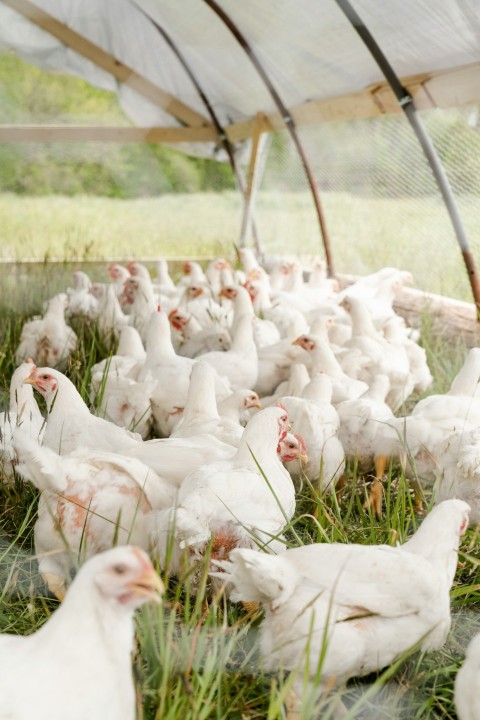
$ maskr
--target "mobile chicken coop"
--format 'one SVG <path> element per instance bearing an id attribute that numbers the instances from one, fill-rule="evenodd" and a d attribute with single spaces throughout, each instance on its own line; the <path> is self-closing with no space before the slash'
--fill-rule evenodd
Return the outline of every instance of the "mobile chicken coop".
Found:
<path id="1" fill-rule="evenodd" d="M 264 249 L 265 224 L 255 203 L 267 179 L 311 190 L 309 212 L 316 229 L 313 243 L 294 236 L 285 239 L 283 250 L 299 253 L 323 251 L 330 274 L 340 271 L 361 272 L 377 269 L 380 258 L 372 257 L 355 268 L 336 263 L 336 248 L 340 242 L 353 254 L 358 242 L 368 244 L 373 216 L 381 213 L 393 259 L 414 271 L 418 286 L 429 291 L 428 276 L 452 276 L 454 285 L 444 282 L 445 293 L 480 304 L 480 290 L 474 258 L 480 247 L 478 211 L 480 191 L 480 8 L 474 0 L 396 0 L 386 3 L 375 0 L 264 0 L 260 2 L 224 0 L 41 0 L 1 0 L 0 5 L 0 45 L 41 68 L 78 75 L 93 85 L 118 93 L 120 104 L 131 125 L 121 127 L 82 125 L 1 125 L 0 142 L 130 142 L 167 143 L 189 153 L 230 163 L 244 202 L 236 240 Z M 427 246 L 428 264 L 424 269 L 403 254 L 405 227 L 418 245 Z M 389 216 L 388 199 L 414 198 L 417 204 L 395 218 Z M 283 137 L 282 162 L 272 160 L 268 150 L 270 138 Z M 355 195 L 361 201 L 335 207 L 327 200 L 331 193 Z M 366 213 L 361 200 L 366 197 L 384 204 Z M 281 228 L 277 226 L 270 235 L 278 238 Z M 279 249 L 271 239 L 266 249 Z"/>

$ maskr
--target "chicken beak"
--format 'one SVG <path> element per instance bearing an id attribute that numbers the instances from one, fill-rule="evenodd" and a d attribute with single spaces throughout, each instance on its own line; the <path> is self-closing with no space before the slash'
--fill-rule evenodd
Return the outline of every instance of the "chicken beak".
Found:
<path id="1" fill-rule="evenodd" d="M 296 339 L 292 342 L 292 345 L 302 346 L 302 343 L 300 337 Z"/>
<path id="2" fill-rule="evenodd" d="M 306 452 L 301 452 L 298 457 L 299 461 L 303 464 L 307 464 L 308 462 L 308 456 Z"/>
<path id="3" fill-rule="evenodd" d="M 261 409 L 262 407 L 261 401 L 259 399 L 255 400 L 247 400 L 245 404 L 245 409 L 254 408 Z"/>
<path id="4" fill-rule="evenodd" d="M 155 602 L 160 603 L 162 594 L 164 593 L 165 588 L 163 583 L 153 568 L 149 568 L 136 580 L 128 585 L 128 589 L 136 595 L 139 596 L 144 596 Z"/>
<path id="5" fill-rule="evenodd" d="M 29 384 L 33 386 L 37 385 L 36 384 L 36 379 L 34 373 L 34 371 L 32 371 L 30 375 L 24 379 L 22 384 Z"/>

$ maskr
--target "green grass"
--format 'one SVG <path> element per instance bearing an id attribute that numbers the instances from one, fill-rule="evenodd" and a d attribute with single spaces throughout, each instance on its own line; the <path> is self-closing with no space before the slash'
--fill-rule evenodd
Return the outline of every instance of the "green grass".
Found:
<path id="1" fill-rule="evenodd" d="M 0 194 L 0 258 L 16 259 L 33 258 L 40 260 L 54 257 L 76 261 L 106 258 L 202 256 L 232 255 L 233 243 L 238 241 L 241 221 L 241 202 L 238 193 L 229 191 L 221 193 L 168 194 L 155 198 L 121 200 L 84 196 L 69 198 L 60 196 L 32 197 Z M 385 265 L 412 271 L 418 288 L 470 301 L 469 284 L 447 215 L 440 202 L 432 198 L 365 198 L 345 193 L 324 193 L 322 197 L 331 239 L 331 247 L 337 272 L 365 274 Z M 270 253 L 294 254 L 308 257 L 324 254 L 310 194 L 306 192 L 271 192 L 261 191 L 257 200 L 257 222 L 263 247 Z M 480 247 L 477 201 L 464 196 L 459 203 L 473 249 Z"/>
<path id="2" fill-rule="evenodd" d="M 291 680 L 266 673 L 261 668 L 258 651 L 259 617 L 249 618 L 241 606 L 227 602 L 222 595 L 209 599 L 203 591 L 195 598 L 189 595 L 187 578 L 169 578 L 161 571 L 168 588 L 162 605 L 145 607 L 138 613 L 136 650 L 134 664 L 139 696 L 139 717 L 145 720 L 178 719 L 279 720 L 284 717 L 283 702 Z M 462 544 L 459 566 L 452 592 L 453 629 L 443 650 L 426 654 L 416 651 L 382 674 L 351 681 L 341 695 L 350 712 L 347 718 L 420 720 L 456 718 L 453 705 L 453 682 L 467 643 L 480 628 L 480 563 L 477 531 L 469 529 Z M 385 515 L 379 521 L 361 507 L 368 479 L 357 475 L 355 466 L 351 468 L 341 500 L 318 498 L 316 503 L 307 484 L 298 493 L 297 513 L 286 534 L 290 545 L 315 542 L 357 542 L 366 544 L 403 542 L 422 519 L 415 515 L 409 483 L 398 467 L 391 467 L 385 486 Z M 58 605 L 47 595 L 33 556 L 33 530 L 38 493 L 29 485 L 18 480 L 12 485 L 0 484 L 0 632 L 28 634 L 41 627 Z M 55 268 L 41 271 L 43 282 L 37 285 L 31 275 L 25 285 L 27 310 L 21 312 L 11 307 L 12 297 L 1 309 L 0 344 L 0 379 L 5 401 L 9 380 L 14 368 L 13 354 L 26 313 L 40 310 L 41 301 L 69 277 L 70 269 L 59 266 L 63 273 L 50 277 Z M 463 361 L 467 349 L 460 343 L 451 346 L 432 334 L 428 316 L 423 320 L 423 340 L 436 382 L 431 392 L 444 392 Z M 87 400 L 88 376 L 92 364 L 110 351 L 99 339 L 96 327 L 74 322 L 80 338 L 79 348 L 70 360 L 67 372 Z M 202 565 L 200 586 L 207 584 L 206 564 Z M 328 719 L 328 697 L 320 714 Z M 313 707 L 314 698 L 306 699 L 306 706 Z M 312 516 L 317 505 L 318 521 Z M 426 502 L 432 502 L 427 489 Z M 309 710 L 304 717 L 313 717 Z"/>

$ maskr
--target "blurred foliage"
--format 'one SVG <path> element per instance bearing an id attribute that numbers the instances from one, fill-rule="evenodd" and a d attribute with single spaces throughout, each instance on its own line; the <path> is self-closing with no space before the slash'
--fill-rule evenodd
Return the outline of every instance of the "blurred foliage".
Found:
<path id="1" fill-rule="evenodd" d="M 89 142 L 85 143 L 21 143 L 0 145 L 0 191 L 31 195 L 62 194 L 66 195 L 91 194 L 123 199 L 183 192 L 218 191 L 235 188 L 235 182 L 229 164 L 189 156 L 164 145 L 135 143 L 127 144 Z M 301 127 L 300 132 L 321 191 L 348 192 L 358 195 L 382 197 L 419 197 L 436 193 L 437 189 L 431 171 L 422 154 L 417 140 L 403 114 Z M 121 110 L 115 94 L 95 88 L 80 78 L 43 71 L 8 53 L 0 53 L 0 123 L 51 123 L 125 126 L 129 124 Z M 480 195 L 480 138 L 479 107 L 425 112 L 422 116 L 456 193 Z M 283 191 L 301 191 L 307 189 L 307 182 L 295 149 L 286 131 L 272 134 L 263 188 Z"/>
<path id="2" fill-rule="evenodd" d="M 91 194 L 120 198 L 152 196 L 173 192 L 217 191 L 236 187 L 230 165 L 210 160 L 190 157 L 163 145 L 134 143 L 126 144 L 92 142 L 88 143 L 24 143 L 4 144 L 0 146 L 0 191 L 32 195 L 62 194 L 66 195 Z M 125 126 L 129 124 L 120 108 L 115 94 L 94 88 L 79 78 L 45 72 L 27 64 L 11 53 L 0 53 L 0 124 L 76 124 Z"/>

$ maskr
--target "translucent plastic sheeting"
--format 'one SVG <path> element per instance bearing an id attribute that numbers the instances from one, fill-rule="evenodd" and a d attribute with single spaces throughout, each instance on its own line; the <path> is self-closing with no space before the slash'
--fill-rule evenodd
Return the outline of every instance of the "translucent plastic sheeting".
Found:
<path id="1" fill-rule="evenodd" d="M 37 5 L 208 119 L 206 108 L 187 73 L 156 27 L 155 22 L 166 31 L 183 55 L 215 110 L 222 125 L 252 117 L 258 112 L 270 113 L 277 110 L 273 100 L 245 52 L 222 21 L 203 0 L 43 0 Z M 314 99 L 324 99 L 361 90 L 369 85 L 383 80 L 381 73 L 334 0 L 219 0 L 219 4 L 238 26 L 267 72 L 284 103 L 289 107 Z M 462 66 L 480 60 L 480 4 L 474 0 L 356 0 L 353 4 L 385 53 L 399 76 Z M 122 108 L 134 124 L 141 126 L 179 126 L 181 122 L 83 57 L 0 2 L 0 44 L 5 48 L 13 48 L 25 59 L 43 68 L 77 74 L 98 87 L 118 92 Z M 214 153 L 214 143 L 204 146 L 205 155 Z"/>

